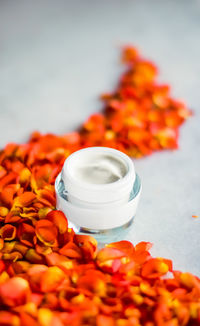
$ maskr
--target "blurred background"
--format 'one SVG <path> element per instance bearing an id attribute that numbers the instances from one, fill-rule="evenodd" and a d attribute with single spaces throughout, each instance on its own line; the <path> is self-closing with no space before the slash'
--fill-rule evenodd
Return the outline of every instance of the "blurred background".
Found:
<path id="1" fill-rule="evenodd" d="M 145 57 L 154 61 L 160 68 L 160 81 L 171 84 L 173 96 L 185 100 L 189 107 L 193 109 L 194 115 L 180 130 L 180 149 L 175 152 L 162 152 L 134 162 L 143 182 L 143 194 L 133 230 L 126 237 L 135 243 L 141 240 L 154 242 L 152 254 L 173 259 L 175 268 L 200 275 L 200 219 L 193 219 L 191 215 L 200 215 L 200 171 L 199 167 L 200 155 L 200 113 L 200 1 L 196 0 L 100 0 L 56 0 L 42 0 L 38 1 L 24 0 L 0 0 L 0 146 L 2 147 L 8 142 L 25 142 L 33 130 L 44 132 L 63 133 L 74 130 L 92 113 L 101 109 L 102 105 L 98 98 L 101 93 L 113 90 L 124 67 L 120 65 L 120 47 L 129 43 L 137 46 Z"/>

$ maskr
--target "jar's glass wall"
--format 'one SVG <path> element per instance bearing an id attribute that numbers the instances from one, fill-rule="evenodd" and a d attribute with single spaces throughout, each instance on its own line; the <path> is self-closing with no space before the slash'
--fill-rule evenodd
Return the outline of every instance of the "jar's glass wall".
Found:
<path id="1" fill-rule="evenodd" d="M 94 236 L 98 241 L 99 242 L 103 243 L 120 240 L 123 239 L 130 230 L 130 229 L 133 225 L 134 217 L 136 216 L 132 216 L 132 218 L 126 223 L 125 224 L 118 227 L 107 229 L 93 229 L 82 227 L 78 225 L 71 221 L 69 217 L 68 216 L 69 227 L 73 228 L 76 233 Z M 66 201 L 66 203 L 68 202 L 67 191 L 64 186 L 63 179 L 62 181 L 61 175 L 59 175 L 56 180 L 55 187 L 56 193 Z M 136 178 L 134 184 L 130 197 L 129 201 L 134 200 L 134 198 L 138 196 L 141 190 L 141 184 L 139 176 L 136 173 Z"/>

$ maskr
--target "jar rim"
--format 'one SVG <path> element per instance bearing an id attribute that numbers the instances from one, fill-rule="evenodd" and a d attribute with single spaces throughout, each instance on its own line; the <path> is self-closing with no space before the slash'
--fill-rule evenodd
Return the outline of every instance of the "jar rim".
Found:
<path id="1" fill-rule="evenodd" d="M 133 184 L 136 178 L 134 164 L 130 157 L 118 150 L 112 148 L 106 147 L 97 146 L 93 147 L 89 147 L 81 149 L 73 153 L 65 160 L 62 171 L 62 178 L 69 186 L 69 182 L 77 185 L 80 189 L 84 190 L 99 191 L 109 190 L 113 190 L 113 191 L 119 187 L 125 187 L 130 181 L 130 179 Z M 73 164 L 73 160 L 77 158 L 86 152 L 90 152 L 92 151 L 95 155 L 95 151 L 98 154 L 103 153 L 110 154 L 117 158 L 117 159 L 122 161 L 126 166 L 127 170 L 126 174 L 121 178 L 113 182 L 109 183 L 103 183 L 101 184 L 89 183 L 74 177 L 70 170 L 70 163 Z"/>

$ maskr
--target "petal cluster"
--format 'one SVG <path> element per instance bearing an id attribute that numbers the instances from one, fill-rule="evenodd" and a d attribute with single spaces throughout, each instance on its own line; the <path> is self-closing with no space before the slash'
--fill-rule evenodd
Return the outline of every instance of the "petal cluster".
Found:
<path id="1" fill-rule="evenodd" d="M 35 232 L 35 249 L 21 243 L 20 238 L 16 238 L 14 242 L 5 242 L 2 251 L 2 258 L 0 262 L 0 325 L 23 325 L 46 326 L 53 325 L 64 326 L 70 325 L 74 326 L 83 325 L 151 326 L 156 325 L 161 326 L 196 325 L 200 324 L 200 280 L 191 274 L 172 270 L 172 261 L 162 258 L 152 258 L 149 252 L 151 244 L 146 242 L 141 242 L 135 246 L 127 241 L 112 243 L 99 250 L 95 239 L 89 236 L 77 235 L 70 229 L 65 229 L 66 225 L 64 222 L 63 227 L 66 231 L 61 233 L 56 225 L 55 243 L 52 247 L 52 242 L 46 243 L 46 239 L 49 235 L 49 230 L 46 235 L 46 226 L 42 237 Z M 60 216 L 62 225 L 63 212 L 52 210 L 45 218 L 38 221 L 49 222 L 49 218 L 53 215 L 58 221 Z M 7 253 L 19 253 L 21 257 L 3 256 Z"/>
<path id="2" fill-rule="evenodd" d="M 126 66 L 126 70 L 122 75 L 116 90 L 112 93 L 103 95 L 102 98 L 104 102 L 104 108 L 102 113 L 92 115 L 83 125 L 80 134 L 85 136 L 82 142 L 85 146 L 104 146 L 116 148 L 124 152 L 133 157 L 138 158 L 149 155 L 154 152 L 159 150 L 174 149 L 178 148 L 178 131 L 179 127 L 191 114 L 191 112 L 182 101 L 174 100 L 170 95 L 170 86 L 159 84 L 156 79 L 158 74 L 157 68 L 153 63 L 142 58 L 135 47 L 125 47 L 122 56 L 122 61 Z"/>

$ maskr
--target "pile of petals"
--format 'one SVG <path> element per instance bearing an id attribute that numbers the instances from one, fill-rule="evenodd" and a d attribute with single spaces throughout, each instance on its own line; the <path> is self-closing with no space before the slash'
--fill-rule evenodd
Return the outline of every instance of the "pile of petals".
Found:
<path id="1" fill-rule="evenodd" d="M 0 153 L 0 326 L 76 326 L 80 325 L 115 326 L 173 326 L 196 325 L 200 324 L 200 280 L 191 274 L 174 271 L 170 260 L 162 258 L 152 258 L 149 252 L 151 243 L 141 242 L 135 246 L 127 241 L 112 243 L 99 250 L 95 239 L 89 236 L 77 235 L 68 225 L 67 220 L 63 213 L 54 209 L 56 205 L 54 187 L 55 179 L 62 167 L 64 161 L 69 154 L 80 148 L 87 146 L 102 145 L 117 148 L 135 157 L 146 155 L 152 151 L 164 148 L 175 148 L 177 144 L 177 128 L 191 112 L 183 105 L 169 98 L 167 86 L 156 86 L 154 81 L 156 69 L 152 64 L 141 59 L 134 48 L 127 48 L 122 56 L 128 67 L 120 82 L 118 89 L 113 95 L 103 96 L 106 104 L 104 113 L 94 115 L 76 132 L 60 136 L 49 134 L 45 135 L 35 132 L 27 144 L 8 144 Z"/>
<path id="2" fill-rule="evenodd" d="M 32 196 L 30 191 L 16 197 L 15 205 L 23 210 L 22 204 L 26 204 L 27 216 L 23 217 L 24 213 L 19 214 L 21 223 L 16 215 L 15 222 L 5 224 L 1 229 L 0 292 L 0 325 L 27 326 L 71 326 L 86 325 L 109 326 L 169 326 L 200 325 L 200 280 L 191 274 L 173 271 L 171 261 L 163 258 L 152 258 L 149 252 L 151 244 L 147 242 L 141 242 L 135 246 L 127 241 L 112 243 L 99 250 L 95 239 L 89 236 L 75 234 L 72 229 L 68 228 L 67 220 L 62 212 L 51 209 Z M 34 208 L 40 206 L 40 213 L 36 216 Z"/>
<path id="3" fill-rule="evenodd" d="M 122 58 L 127 68 L 124 74 L 121 76 L 119 84 L 115 92 L 111 94 L 104 94 L 102 98 L 105 104 L 103 112 L 99 114 L 94 114 L 84 123 L 80 134 L 84 136 L 81 143 L 85 146 L 93 146 L 97 145 L 116 148 L 124 152 L 133 157 L 138 158 L 148 155 L 156 151 L 166 149 L 176 149 L 178 146 L 178 127 L 191 115 L 191 111 L 187 108 L 183 102 L 175 100 L 170 97 L 170 89 L 168 85 L 161 85 L 156 82 L 157 73 L 157 67 L 152 63 L 143 59 L 135 48 L 131 47 L 125 47 Z"/>

